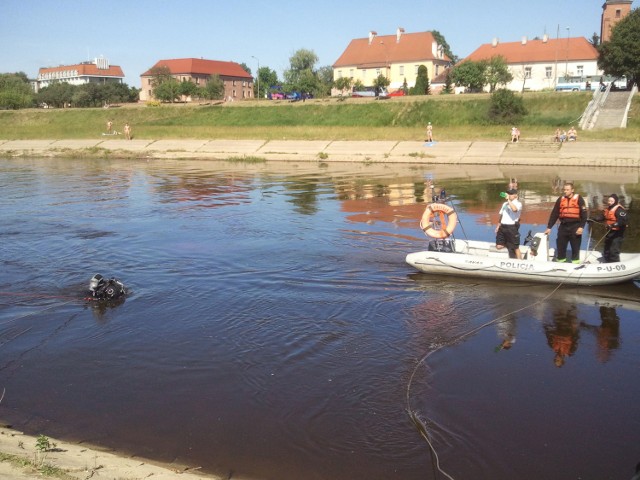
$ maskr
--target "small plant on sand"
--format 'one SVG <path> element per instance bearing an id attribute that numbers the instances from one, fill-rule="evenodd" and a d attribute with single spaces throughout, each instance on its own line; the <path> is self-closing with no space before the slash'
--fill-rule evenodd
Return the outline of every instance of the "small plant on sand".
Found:
<path id="1" fill-rule="evenodd" d="M 328 158 L 328 154 L 325 152 L 319 152 L 318 154 L 318 158 L 322 160 L 324 160 Z"/>
<path id="2" fill-rule="evenodd" d="M 36 442 L 35 463 L 38 468 L 40 468 L 43 466 L 47 456 L 47 453 L 53 449 L 56 448 L 56 444 L 51 442 L 49 438 L 42 434 L 37 437 Z"/>

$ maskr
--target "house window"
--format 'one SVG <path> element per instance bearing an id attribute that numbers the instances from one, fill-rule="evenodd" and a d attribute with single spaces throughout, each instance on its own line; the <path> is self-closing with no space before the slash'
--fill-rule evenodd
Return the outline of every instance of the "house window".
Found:
<path id="1" fill-rule="evenodd" d="M 531 78 L 532 71 L 532 68 L 530 67 L 525 67 L 525 71 L 524 71 L 526 80 Z"/>
<path id="2" fill-rule="evenodd" d="M 365 79 L 366 77 L 366 69 L 363 69 L 362 72 L 362 78 Z"/>
<path id="3" fill-rule="evenodd" d="M 353 78 L 354 76 L 354 70 L 352 69 L 350 69 L 350 78 Z"/>
<path id="4" fill-rule="evenodd" d="M 621 16 L 621 11 L 620 9 L 616 9 L 615 13 L 615 17 L 618 18 L 622 17 Z"/>
<path id="5" fill-rule="evenodd" d="M 577 68 L 577 75 L 581 77 L 582 77 L 584 73 L 583 70 L 584 69 L 583 65 L 578 65 Z"/>
<path id="6" fill-rule="evenodd" d="M 237 96 L 236 91 L 234 88 L 232 91 L 232 96 L 235 98 Z"/>
<path id="7" fill-rule="evenodd" d="M 545 77 L 548 79 L 552 78 L 552 67 L 548 66 L 545 69 Z"/>
<path id="8" fill-rule="evenodd" d="M 337 74 L 338 78 L 342 78 L 342 70 L 338 70 Z"/>
<path id="9" fill-rule="evenodd" d="M 400 65 L 399 68 L 399 75 L 404 75 L 404 65 Z"/>
<path id="10" fill-rule="evenodd" d="M 439 73 L 439 69 L 440 65 L 436 65 L 435 68 L 435 75 L 436 77 Z"/>
<path id="11" fill-rule="evenodd" d="M 381 75 L 381 71 L 378 67 L 378 69 L 376 69 L 376 77 Z"/>
<path id="12" fill-rule="evenodd" d="M 418 73 L 419 65 L 415 65 L 414 68 L 414 74 L 417 75 Z"/>

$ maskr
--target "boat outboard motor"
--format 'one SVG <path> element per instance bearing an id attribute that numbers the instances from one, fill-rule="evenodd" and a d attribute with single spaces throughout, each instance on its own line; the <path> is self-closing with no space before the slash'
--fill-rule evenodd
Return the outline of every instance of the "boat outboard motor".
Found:
<path id="1" fill-rule="evenodd" d="M 530 252 L 532 256 L 537 256 L 539 247 L 541 242 L 541 238 L 537 236 L 532 238 L 530 241 L 531 242 L 530 247 Z"/>
<path id="2" fill-rule="evenodd" d="M 127 292 L 123 283 L 115 278 L 107 279 L 100 274 L 96 274 L 91 279 L 89 283 L 89 289 L 94 300 L 115 300 L 125 296 Z"/>

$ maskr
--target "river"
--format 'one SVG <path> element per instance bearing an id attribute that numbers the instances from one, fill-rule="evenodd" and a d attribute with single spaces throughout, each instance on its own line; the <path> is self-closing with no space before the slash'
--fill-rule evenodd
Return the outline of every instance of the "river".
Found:
<path id="1" fill-rule="evenodd" d="M 640 428 L 640 298 L 635 284 L 603 288 L 541 286 L 428 276 L 414 271 L 404 261 L 405 254 L 425 248 L 426 240 L 417 223 L 431 194 L 429 182 L 446 189 L 461 220 L 455 236 L 490 241 L 507 181 L 517 176 L 525 211 L 521 231 L 542 231 L 562 180 L 575 180 L 576 190 L 597 205 L 607 193 L 617 192 L 628 202 L 640 196 L 637 170 L 514 167 L 301 163 L 266 163 L 175 160 L 43 159 L 0 159 L 2 238 L 0 289 L 0 419 L 28 432 L 93 444 L 160 461 L 189 465 L 228 478 L 295 480 L 412 479 L 448 478 L 461 479 L 617 479 L 630 478 L 640 457 L 637 447 Z M 124 302 L 104 308 L 84 299 L 90 278 L 96 273 L 120 279 L 130 291 Z M 640 251 L 638 227 L 631 225 L 623 251 Z"/>

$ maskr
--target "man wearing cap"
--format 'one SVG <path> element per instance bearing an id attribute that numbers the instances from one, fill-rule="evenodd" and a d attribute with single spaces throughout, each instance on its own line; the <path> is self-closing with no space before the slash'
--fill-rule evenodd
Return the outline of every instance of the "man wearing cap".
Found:
<path id="1" fill-rule="evenodd" d="M 504 202 L 499 212 L 500 217 L 498 225 L 495 230 L 496 234 L 496 248 L 501 249 L 507 247 L 509 254 L 509 258 L 514 258 L 521 259 L 522 257 L 519 247 L 520 242 L 519 225 L 520 216 L 522 211 L 522 205 L 518 198 L 518 191 L 515 189 L 510 189 L 506 191 L 506 202 Z"/>
<path id="2" fill-rule="evenodd" d="M 614 193 L 608 196 L 607 202 L 607 206 L 600 215 L 596 216 L 593 220 L 600 221 L 605 221 L 608 231 L 605 237 L 603 256 L 605 263 L 620 262 L 620 254 L 624 233 L 628 222 L 626 209 L 620 205 L 618 195 Z"/>
<path id="3" fill-rule="evenodd" d="M 572 263 L 580 263 L 580 247 L 583 231 L 588 217 L 588 213 L 585 200 L 579 195 L 575 193 L 573 183 L 569 182 L 565 182 L 563 186 L 563 195 L 558 198 L 550 215 L 547 227 L 544 233 L 548 235 L 555 224 L 559 219 L 560 223 L 558 228 L 557 239 L 557 262 L 567 262 L 567 247 L 570 242 L 572 253 Z"/>

